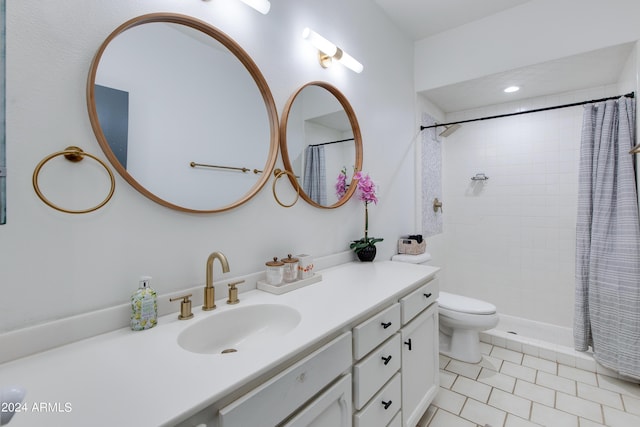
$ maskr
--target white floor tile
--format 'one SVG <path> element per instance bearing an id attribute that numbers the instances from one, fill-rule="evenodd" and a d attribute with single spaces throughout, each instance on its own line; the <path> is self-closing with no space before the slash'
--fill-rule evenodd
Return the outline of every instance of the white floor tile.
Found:
<path id="1" fill-rule="evenodd" d="M 585 399 L 617 409 L 623 410 L 621 395 L 617 393 L 590 385 L 578 382 L 577 385 L 577 396 L 581 398 Z"/>
<path id="2" fill-rule="evenodd" d="M 604 416 L 604 420 L 606 425 L 612 427 L 621 427 L 640 426 L 640 416 L 628 413 L 604 406 L 603 408 Z"/>
<path id="3" fill-rule="evenodd" d="M 598 385 L 595 373 L 560 364 L 558 366 L 558 376 L 571 379 L 587 384 L 594 385 Z"/>
<path id="4" fill-rule="evenodd" d="M 513 390 L 515 385 L 515 378 L 484 368 L 483 367 L 478 377 L 478 381 L 483 383 L 510 393 L 514 391 Z"/>
<path id="5" fill-rule="evenodd" d="M 622 399 L 624 403 L 624 409 L 628 412 L 636 415 L 640 415 L 640 399 L 637 399 L 633 397 L 626 395 L 621 395 Z M 620 409 L 622 408 L 618 408 L 616 409 Z"/>
<path id="6" fill-rule="evenodd" d="M 557 366 L 558 366 L 556 362 L 547 360 L 529 355 L 524 355 L 522 365 L 553 374 L 555 375 L 557 372 Z"/>
<path id="7" fill-rule="evenodd" d="M 501 367 L 504 362 L 504 360 L 490 356 L 486 355 L 483 355 L 482 360 L 478 363 L 481 367 L 490 369 L 494 371 L 499 372 Z"/>
<path id="8" fill-rule="evenodd" d="M 554 427 L 578 427 L 578 417 L 574 415 L 557 410 L 534 402 L 532 409 L 531 421 L 545 426 Z"/>
<path id="9" fill-rule="evenodd" d="M 465 404 L 461 413 L 462 417 L 475 423 L 483 426 L 487 424 L 498 427 L 503 425 L 506 418 L 506 412 L 503 411 L 472 399 L 468 399 Z"/>
<path id="10" fill-rule="evenodd" d="M 433 400 L 432 405 L 450 412 L 455 414 L 459 414 L 464 404 L 466 397 L 458 393 L 442 388 L 440 388 L 438 393 Z"/>
<path id="11" fill-rule="evenodd" d="M 491 392 L 491 386 L 472 380 L 462 376 L 459 376 L 452 387 L 452 390 L 465 396 L 467 396 L 484 403 L 486 403 L 488 399 Z"/>
<path id="12" fill-rule="evenodd" d="M 514 414 L 507 414 L 507 418 L 506 420 L 505 427 L 535 427 L 540 426 L 540 425 L 513 415 Z"/>
<path id="13" fill-rule="evenodd" d="M 498 347 L 494 347 L 490 355 L 497 358 L 509 361 L 515 363 L 520 364 L 522 363 L 523 355 L 521 352 L 518 352 L 504 348 Z"/>
<path id="14" fill-rule="evenodd" d="M 549 388 L 527 382 L 521 380 L 517 380 L 514 392 L 517 395 L 535 402 L 537 402 L 547 406 L 553 407 L 555 403 L 555 391 Z"/>
<path id="15" fill-rule="evenodd" d="M 502 365 L 500 372 L 506 375 L 512 376 L 527 381 L 531 382 L 535 382 L 536 374 L 536 370 L 532 368 L 524 366 L 507 361 L 505 361 Z"/>
<path id="16" fill-rule="evenodd" d="M 440 408 L 435 414 L 429 426 L 430 427 L 476 427 L 476 424 L 445 411 Z"/>
<path id="17" fill-rule="evenodd" d="M 454 382 L 457 377 L 456 373 L 449 372 L 445 370 L 440 370 L 440 376 L 439 374 L 440 382 L 440 386 L 445 388 L 450 389 Z"/>
<path id="18" fill-rule="evenodd" d="M 599 423 L 594 422 L 583 418 L 579 418 L 579 423 L 580 427 L 606 427 L 606 425 Z"/>
<path id="19" fill-rule="evenodd" d="M 452 360 L 445 369 L 447 371 L 462 375 L 468 378 L 475 379 L 477 378 L 482 368 L 477 364 L 472 364 L 463 362 L 456 360 Z"/>
<path id="20" fill-rule="evenodd" d="M 491 393 L 488 403 L 491 406 L 523 418 L 528 419 L 530 414 L 531 406 L 531 401 L 503 391 L 495 388 Z"/>
<path id="21" fill-rule="evenodd" d="M 446 366 L 451 360 L 452 359 L 448 357 L 441 354 L 439 356 L 439 367 L 440 369 L 444 369 Z"/>
<path id="22" fill-rule="evenodd" d="M 585 354 L 576 352 L 560 355 L 553 346 L 546 347 L 523 341 L 521 351 L 504 340 L 508 345 L 503 347 L 482 343 L 483 360 L 476 364 L 465 363 L 440 355 L 440 387 L 439 392 L 417 427 L 526 427 L 536 426 L 557 427 L 623 427 L 640 426 L 640 385 L 614 377 L 615 373 L 599 365 Z"/>
<path id="23" fill-rule="evenodd" d="M 543 386 L 572 395 L 576 395 L 576 382 L 573 380 L 552 375 L 548 373 L 539 371 L 537 375 L 536 384 Z"/>
<path id="24" fill-rule="evenodd" d="M 596 422 L 603 423 L 601 405 L 597 403 L 560 392 L 556 394 L 556 403 L 555 408 Z"/>
<path id="25" fill-rule="evenodd" d="M 627 382 L 619 379 L 604 375 L 597 374 L 598 383 L 599 387 L 616 392 L 623 394 L 629 395 L 636 398 L 640 398 L 640 385 L 633 383 Z"/>

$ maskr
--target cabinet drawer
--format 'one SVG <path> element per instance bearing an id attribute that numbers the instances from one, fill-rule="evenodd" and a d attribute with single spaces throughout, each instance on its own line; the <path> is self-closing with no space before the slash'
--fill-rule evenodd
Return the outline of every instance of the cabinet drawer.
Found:
<path id="1" fill-rule="evenodd" d="M 396 303 L 387 309 L 375 315 L 366 321 L 353 328 L 353 339 L 354 359 L 359 360 L 385 340 L 392 336 L 400 328 L 400 305 Z"/>
<path id="2" fill-rule="evenodd" d="M 405 325 L 418 314 L 431 304 L 437 300 L 439 289 L 438 282 L 438 278 L 433 278 L 433 279 L 415 291 L 400 299 L 400 303 L 402 307 L 402 324 Z"/>
<path id="3" fill-rule="evenodd" d="M 387 426 L 388 427 L 402 427 L 402 411 L 400 411 L 392 420 Z"/>
<path id="4" fill-rule="evenodd" d="M 400 373 L 397 373 L 384 387 L 380 392 L 376 394 L 363 410 L 354 415 L 354 427 L 386 427 L 396 414 L 401 406 L 401 382 Z"/>
<path id="5" fill-rule="evenodd" d="M 261 425 L 276 425 L 292 413 L 352 365 L 351 333 L 347 332 L 250 392 L 223 408 L 219 412 L 220 427 L 256 426 Z"/>
<path id="6" fill-rule="evenodd" d="M 400 342 L 400 338 L 399 334 L 395 334 L 392 338 L 376 349 L 360 362 L 355 365 L 353 370 L 354 378 L 354 404 L 356 410 L 360 410 L 381 387 L 399 370 L 401 365 Z"/>

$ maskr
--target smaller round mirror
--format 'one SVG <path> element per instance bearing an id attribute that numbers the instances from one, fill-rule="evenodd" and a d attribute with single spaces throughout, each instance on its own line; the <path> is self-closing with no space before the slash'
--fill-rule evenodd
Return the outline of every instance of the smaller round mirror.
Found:
<path id="1" fill-rule="evenodd" d="M 298 89 L 287 102 L 282 117 L 280 128 L 280 146 L 285 169 L 292 173 L 289 178 L 293 186 L 300 189 L 300 196 L 312 205 L 321 208 L 335 208 L 344 204 L 355 193 L 354 173 L 362 169 L 362 140 L 360 130 L 355 113 L 345 96 L 336 87 L 324 82 L 310 82 Z M 336 185 L 340 179 L 344 180 L 343 191 L 337 191 Z"/>

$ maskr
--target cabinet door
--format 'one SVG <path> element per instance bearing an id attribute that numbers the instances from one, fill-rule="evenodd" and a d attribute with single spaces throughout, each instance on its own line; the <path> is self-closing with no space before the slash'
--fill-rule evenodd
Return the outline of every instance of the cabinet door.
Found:
<path id="1" fill-rule="evenodd" d="M 439 350 L 438 333 L 438 304 L 434 303 L 415 318 L 401 330 L 402 340 L 402 403 L 403 425 L 407 427 L 415 427 L 433 399 L 439 387 L 438 354 Z"/>
<path id="2" fill-rule="evenodd" d="M 283 425 L 283 427 L 352 427 L 351 383 L 352 383 L 351 375 L 349 374 L 344 376 L 335 384 L 307 405 L 292 419 Z"/>

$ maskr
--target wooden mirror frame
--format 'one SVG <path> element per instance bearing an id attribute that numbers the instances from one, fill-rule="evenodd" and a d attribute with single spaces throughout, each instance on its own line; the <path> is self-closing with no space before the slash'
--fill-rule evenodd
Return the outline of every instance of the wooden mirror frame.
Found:
<path id="1" fill-rule="evenodd" d="M 101 45 L 93 59 L 88 76 L 86 92 L 87 96 L 87 104 L 91 125 L 99 144 L 109 161 L 122 177 L 134 188 L 148 198 L 163 206 L 184 212 L 197 213 L 213 213 L 226 211 L 241 205 L 251 199 L 268 181 L 277 160 L 279 133 L 277 110 L 272 94 L 264 77 L 247 52 L 236 42 L 223 32 L 205 22 L 189 16 L 170 13 L 151 13 L 134 18 L 122 24 L 111 33 Z M 173 23 L 187 26 L 204 33 L 222 44 L 241 62 L 252 77 L 256 84 L 264 101 L 267 112 L 270 130 L 270 146 L 262 176 L 254 186 L 238 200 L 222 207 L 208 210 L 198 210 L 174 204 L 157 196 L 148 190 L 132 177 L 118 160 L 111 148 L 101 128 L 95 104 L 95 81 L 100 60 L 109 43 L 116 37 L 128 29 L 148 23 Z"/>
<path id="2" fill-rule="evenodd" d="M 312 86 L 317 86 L 325 89 L 336 98 L 343 108 L 348 118 L 352 128 L 355 148 L 355 162 L 353 174 L 362 170 L 363 151 L 361 131 L 354 111 L 344 94 L 331 84 L 321 81 L 312 81 L 298 88 L 291 96 L 285 105 L 280 124 L 280 147 L 282 159 L 285 169 L 289 172 L 288 176 L 289 180 L 301 197 L 308 203 L 316 207 L 326 209 L 333 209 L 343 205 L 352 197 L 356 190 L 356 181 L 352 179 L 351 183 L 347 191 L 342 198 L 332 205 L 324 206 L 311 199 L 301 187 L 300 183 L 294 178 L 295 174 L 289 157 L 287 145 L 287 128 L 289 115 L 293 104 L 297 96 L 306 88 Z"/>

